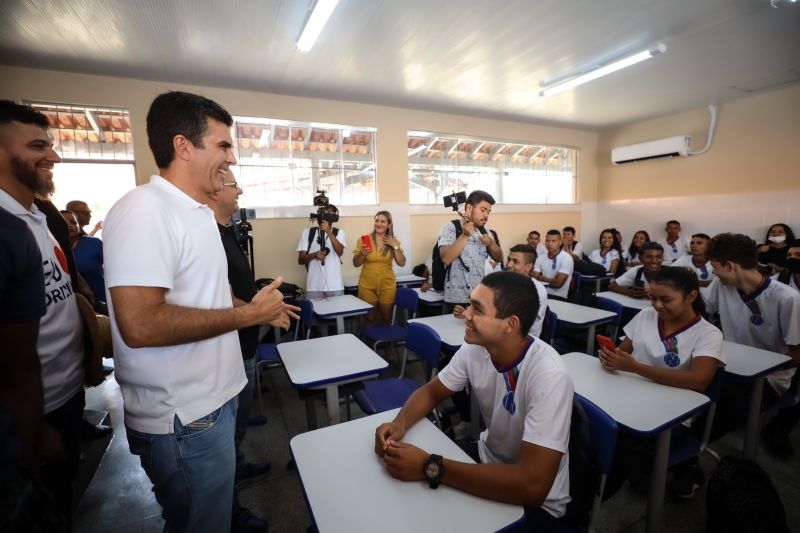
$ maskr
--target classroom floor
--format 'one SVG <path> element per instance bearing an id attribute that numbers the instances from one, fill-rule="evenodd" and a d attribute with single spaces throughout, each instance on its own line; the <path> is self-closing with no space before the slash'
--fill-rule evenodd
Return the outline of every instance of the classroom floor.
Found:
<path id="1" fill-rule="evenodd" d="M 104 454 L 97 452 L 97 461 L 93 461 L 89 449 L 84 465 L 87 488 L 77 507 L 74 532 L 79 533 L 160 532 L 163 527 L 159 507 L 154 498 L 149 481 L 138 463 L 138 459 L 129 453 L 123 424 L 122 399 L 119 387 L 112 374 L 102 385 L 87 391 L 87 408 L 108 411 L 115 430 Z M 311 521 L 295 471 L 285 468 L 290 457 L 288 443 L 291 437 L 306 430 L 305 403 L 300 400 L 282 368 L 264 371 L 264 413 L 268 418 L 267 425 L 250 427 L 243 445 L 246 456 L 253 462 L 272 461 L 272 471 L 266 479 L 240 492 L 242 503 L 259 516 L 269 518 L 271 533 L 305 532 Z M 786 510 L 790 531 L 800 531 L 800 507 L 791 503 L 800 501 L 800 428 L 796 428 L 790 437 L 796 452 L 791 462 L 779 461 L 760 448 L 757 461 L 765 469 L 779 492 Z M 645 531 L 646 495 L 637 493 L 627 483 L 612 499 L 604 503 L 598 525 L 598 531 L 636 533 Z M 690 501 L 665 501 L 662 531 L 703 532 L 705 527 L 705 491 L 703 487 Z M 721 456 L 737 453 L 742 448 L 741 434 L 731 434 L 711 446 Z M 701 465 L 707 478 L 715 467 L 715 460 L 707 453 L 701 457 Z M 410 365 L 410 377 L 422 379 L 422 365 Z M 324 421 L 326 416 L 323 407 L 319 404 L 317 420 Z M 353 418 L 363 416 L 353 403 Z M 253 414 L 258 414 L 258 404 L 253 402 Z M 98 460 L 99 464 L 93 478 L 91 472 Z"/>

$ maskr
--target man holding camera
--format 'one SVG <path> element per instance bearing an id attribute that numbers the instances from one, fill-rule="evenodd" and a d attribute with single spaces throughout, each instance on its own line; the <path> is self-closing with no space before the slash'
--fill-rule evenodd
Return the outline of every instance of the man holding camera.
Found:
<path id="1" fill-rule="evenodd" d="M 449 268 L 445 278 L 444 291 L 445 313 L 452 312 L 455 305 L 469 306 L 469 293 L 479 285 L 485 273 L 484 268 L 487 255 L 495 261 L 502 261 L 502 251 L 500 247 L 485 227 L 495 201 L 493 197 L 485 191 L 475 190 L 467 198 L 462 220 L 448 222 L 441 230 L 438 239 L 439 252 L 443 264 Z"/>
<path id="2" fill-rule="evenodd" d="M 333 228 L 333 223 L 339 220 L 338 209 L 333 204 L 329 204 L 326 196 L 322 193 L 314 199 L 319 210 L 311 215 L 312 220 L 316 219 L 318 226 L 314 226 L 304 229 L 297 244 L 298 258 L 298 264 L 306 266 L 308 272 L 306 286 L 306 297 L 310 299 L 327 297 L 344 294 L 344 288 L 341 271 L 341 257 L 346 246 L 345 232 L 342 228 Z"/>

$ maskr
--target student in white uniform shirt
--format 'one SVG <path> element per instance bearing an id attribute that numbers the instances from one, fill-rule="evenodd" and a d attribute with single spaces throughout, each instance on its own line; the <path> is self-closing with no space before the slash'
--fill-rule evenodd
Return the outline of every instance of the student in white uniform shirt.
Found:
<path id="1" fill-rule="evenodd" d="M 598 239 L 600 248 L 592 251 L 589 256 L 589 260 L 604 267 L 607 272 L 616 272 L 621 258 L 621 249 L 620 244 L 617 240 L 612 229 L 603 229 Z"/>
<path id="2" fill-rule="evenodd" d="M 567 297 L 574 267 L 574 262 L 572 256 L 561 249 L 561 234 L 557 229 L 552 229 L 547 232 L 545 240 L 546 254 L 538 256 L 535 264 L 533 278 L 549 284 L 547 288 L 548 294 L 559 299 L 566 299 Z"/>
<path id="3" fill-rule="evenodd" d="M 687 268 L 695 272 L 698 278 L 700 287 L 707 287 L 715 277 L 713 273 L 713 267 L 707 257 L 707 250 L 710 237 L 704 233 L 699 233 L 692 235 L 690 242 L 690 247 L 691 255 L 682 256 L 674 262 L 672 266 L 677 266 Z"/>
<path id="4" fill-rule="evenodd" d="M 641 255 L 642 265 L 626 271 L 623 275 L 610 282 L 608 290 L 621 294 L 627 295 L 634 298 L 644 298 L 648 297 L 650 284 L 654 276 L 662 266 L 663 260 L 663 248 L 660 244 L 653 242 L 648 242 L 643 245 L 641 249 Z"/>
<path id="5" fill-rule="evenodd" d="M 510 249 L 506 264 L 506 271 L 522 274 L 530 278 L 536 288 L 540 303 L 539 311 L 528 334 L 538 337 L 541 335 L 543 322 L 547 309 L 547 294 L 546 287 L 540 282 L 530 277 L 536 260 L 536 254 L 533 248 L 525 244 L 518 244 Z M 465 307 L 457 305 L 454 308 L 454 316 L 457 318 L 463 318 Z"/>
<path id="6" fill-rule="evenodd" d="M 680 223 L 676 220 L 671 220 L 666 223 L 665 229 L 667 236 L 659 242 L 664 249 L 664 265 L 670 265 L 679 258 L 689 253 L 688 243 L 684 239 L 680 237 L 681 227 Z"/>
<path id="7" fill-rule="evenodd" d="M 762 408 L 767 409 L 776 403 L 782 394 L 787 391 L 800 359 L 800 294 L 783 283 L 775 282 L 757 270 L 758 261 L 755 241 L 746 235 L 725 233 L 716 236 L 710 241 L 709 257 L 717 277 L 703 293 L 710 313 L 718 311 L 723 332 L 727 340 L 765 350 L 790 355 L 794 364 L 792 368 L 776 371 L 766 377 L 768 386 L 763 388 Z M 750 383 L 726 382 L 723 388 L 723 394 L 716 413 L 712 439 L 734 428 L 737 422 L 741 421 L 747 409 Z"/>
<path id="8" fill-rule="evenodd" d="M 570 226 L 565 226 L 562 231 L 562 249 L 572 255 L 573 259 L 583 259 L 584 254 L 581 242 L 575 240 L 576 231 L 574 227 Z"/>
<path id="9" fill-rule="evenodd" d="M 541 238 L 540 233 L 536 230 L 532 230 L 534 231 L 529 232 L 527 239 L 527 244 L 533 248 L 534 248 L 537 254 L 537 257 L 541 257 L 547 253 L 545 246 L 541 242 Z"/>
<path id="10" fill-rule="evenodd" d="M 622 258 L 624 262 L 624 266 L 628 269 L 637 266 L 641 264 L 640 256 L 641 248 L 645 243 L 650 242 L 649 233 L 643 230 L 639 230 L 634 235 L 630 245 L 623 252 Z"/>
<path id="11" fill-rule="evenodd" d="M 441 483 L 482 497 L 525 506 L 527 528 L 532 531 L 562 531 L 557 519 L 564 515 L 569 497 L 569 461 L 568 444 L 574 386 L 557 352 L 544 342 L 527 334 L 539 308 L 536 290 L 527 277 L 511 272 L 500 272 L 487 275 L 470 295 L 471 305 L 465 312 L 466 327 L 464 343 L 447 366 L 434 378 L 412 394 L 393 421 L 378 426 L 375 436 L 375 453 L 382 457 L 389 475 L 404 481 L 427 481 L 432 489 Z M 402 440 L 409 428 L 457 391 L 464 389 L 469 384 L 488 428 L 481 433 L 477 446 L 468 452 L 479 464 L 466 463 L 433 455 Z"/>
<path id="12" fill-rule="evenodd" d="M 694 273 L 680 267 L 662 267 L 653 277 L 650 287 L 650 299 L 653 306 L 639 312 L 624 328 L 626 339 L 613 351 L 602 347 L 600 351 L 600 360 L 603 367 L 609 370 L 632 372 L 662 384 L 704 393 L 712 381 L 719 365 L 724 365 L 722 332 L 704 319 L 705 308 Z M 695 489 L 702 483 L 702 474 L 695 460 L 679 466 L 675 473 L 675 481 L 671 487 L 677 496 L 692 497 Z M 623 456 L 631 451 L 623 443 L 617 456 L 622 464 L 631 464 L 630 459 Z M 620 482 L 615 475 L 615 483 Z"/>

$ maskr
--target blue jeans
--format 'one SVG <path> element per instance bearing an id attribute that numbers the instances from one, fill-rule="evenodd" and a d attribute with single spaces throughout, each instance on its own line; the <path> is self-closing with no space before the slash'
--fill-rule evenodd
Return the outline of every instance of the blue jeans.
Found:
<path id="1" fill-rule="evenodd" d="M 238 398 L 234 397 L 214 412 L 183 426 L 176 415 L 174 423 L 174 434 L 145 434 L 126 427 L 127 436 L 131 453 L 139 456 L 142 466 L 152 483 L 156 499 L 161 506 L 165 532 L 206 532 L 213 533 L 229 531 L 231 523 L 231 506 L 235 470 L 234 427 Z"/>
<path id="2" fill-rule="evenodd" d="M 240 451 L 240 446 L 244 438 L 249 425 L 250 413 L 250 408 L 253 397 L 255 382 L 255 373 L 257 358 L 256 356 L 243 360 L 247 383 L 238 396 L 238 405 L 236 417 L 235 435 L 236 465 L 237 469 L 241 468 L 245 460 L 244 454 Z"/>

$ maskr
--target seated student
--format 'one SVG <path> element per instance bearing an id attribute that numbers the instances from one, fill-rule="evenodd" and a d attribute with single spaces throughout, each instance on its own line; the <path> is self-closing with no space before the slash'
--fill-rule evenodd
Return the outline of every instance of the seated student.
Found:
<path id="1" fill-rule="evenodd" d="M 486 498 L 525 506 L 528 529 L 538 531 L 561 531 L 560 525 L 556 519 L 564 515 L 569 496 L 568 445 L 574 386 L 557 352 L 544 342 L 527 334 L 538 312 L 539 304 L 536 290 L 526 277 L 509 271 L 487 275 L 470 295 L 471 306 L 465 311 L 465 342 L 445 368 L 429 382 L 413 393 L 393 421 L 379 426 L 375 434 L 375 453 L 382 457 L 389 475 L 404 481 L 426 481 L 435 489 L 440 483 Z M 434 455 L 402 441 L 407 430 L 455 392 L 465 388 L 469 384 L 487 424 L 471 454 L 478 464 L 463 463 Z"/>
<path id="2" fill-rule="evenodd" d="M 782 272 L 773 276 L 774 280 L 784 283 L 788 285 L 796 290 L 800 291 L 800 240 L 795 240 L 789 244 L 786 261 L 786 269 Z"/>
<path id="3" fill-rule="evenodd" d="M 518 244 L 511 248 L 507 259 L 506 266 L 506 271 L 522 274 L 530 278 L 536 259 L 536 253 L 533 248 L 525 244 Z M 547 309 L 547 293 L 546 288 L 542 283 L 532 278 L 530 279 L 536 288 L 539 297 L 540 305 L 539 310 L 528 334 L 538 337 L 541 335 L 542 327 Z M 463 318 L 465 307 L 457 305 L 454 308 L 454 316 L 457 318 Z"/>
<path id="4" fill-rule="evenodd" d="M 534 266 L 533 278 L 549 284 L 547 288 L 548 295 L 561 299 L 567 299 L 571 279 L 574 267 L 574 262 L 572 256 L 561 249 L 561 236 L 559 230 L 552 229 L 547 232 L 545 240 L 546 253 L 538 256 Z"/>
<path id="5" fill-rule="evenodd" d="M 680 237 L 681 225 L 677 220 L 669 220 L 666 225 L 665 230 L 667 234 L 665 238 L 659 242 L 662 246 L 664 250 L 664 263 L 669 266 L 678 258 L 688 253 L 688 244 L 684 239 Z"/>
<path id="6" fill-rule="evenodd" d="M 793 359 L 794 366 L 800 365 L 800 293 L 781 283 L 774 282 L 758 270 L 757 250 L 755 241 L 746 235 L 723 233 L 711 238 L 708 255 L 717 277 L 703 293 L 709 312 L 718 312 L 725 339 L 733 342 L 788 355 Z M 716 412 L 712 440 L 734 428 L 746 412 L 749 400 L 750 383 L 727 381 L 723 387 L 722 396 Z M 766 377 L 768 386 L 763 387 L 762 404 L 764 409 L 771 407 L 789 387 L 796 368 L 792 367 L 774 372 Z"/>
<path id="7" fill-rule="evenodd" d="M 571 255 L 575 261 L 575 259 L 583 259 L 583 251 L 582 244 L 575 240 L 576 229 L 571 226 L 565 226 L 562 231 L 562 249 Z"/>
<path id="8" fill-rule="evenodd" d="M 758 247 L 758 255 L 759 263 L 768 267 L 773 272 L 779 272 L 785 270 L 785 264 L 788 248 L 788 244 L 794 241 L 795 237 L 791 228 L 787 225 L 783 223 L 772 224 L 765 237 L 766 243 Z"/>
<path id="9" fill-rule="evenodd" d="M 616 350 L 600 349 L 600 362 L 604 368 L 635 373 L 664 385 L 704 392 L 713 379 L 718 365 L 724 364 L 722 332 L 704 319 L 705 305 L 700 295 L 697 277 L 693 272 L 679 267 L 663 267 L 653 275 L 650 286 L 650 299 L 653 306 L 639 312 L 624 328 L 626 337 Z M 677 496 L 690 498 L 702 482 L 702 473 L 694 459 L 675 470 L 675 481 L 672 486 Z M 623 444 L 619 449 L 622 454 L 629 453 Z M 629 458 L 621 458 L 619 462 L 630 464 Z"/>
<path id="10" fill-rule="evenodd" d="M 625 267 L 629 269 L 633 267 L 641 264 L 640 255 L 640 249 L 645 243 L 650 242 L 650 238 L 648 232 L 643 230 L 639 230 L 635 234 L 628 248 L 623 251 L 622 259 L 623 259 Z"/>
<path id="11" fill-rule="evenodd" d="M 704 233 L 698 233 L 691 236 L 690 249 L 691 255 L 683 256 L 676 260 L 672 266 L 678 266 L 690 269 L 696 273 L 701 287 L 707 287 L 715 277 L 713 273 L 713 267 L 707 257 L 707 250 L 710 237 Z"/>
<path id="12" fill-rule="evenodd" d="M 629 270 L 619 277 L 611 282 L 608 290 L 636 298 L 643 298 L 648 297 L 650 284 L 655 274 L 661 269 L 663 261 L 663 249 L 661 245 L 652 241 L 644 244 L 641 248 L 641 256 L 642 265 Z"/>
<path id="13" fill-rule="evenodd" d="M 527 239 L 527 244 L 536 250 L 537 256 L 541 256 L 547 253 L 545 246 L 540 242 L 540 233 L 534 229 L 533 231 L 529 232 Z"/>
<path id="14" fill-rule="evenodd" d="M 589 260 L 604 267 L 607 272 L 616 272 L 619 265 L 621 254 L 621 248 L 620 244 L 617 240 L 612 229 L 603 229 L 599 237 L 599 242 L 600 248 L 592 251 L 589 255 Z"/>

